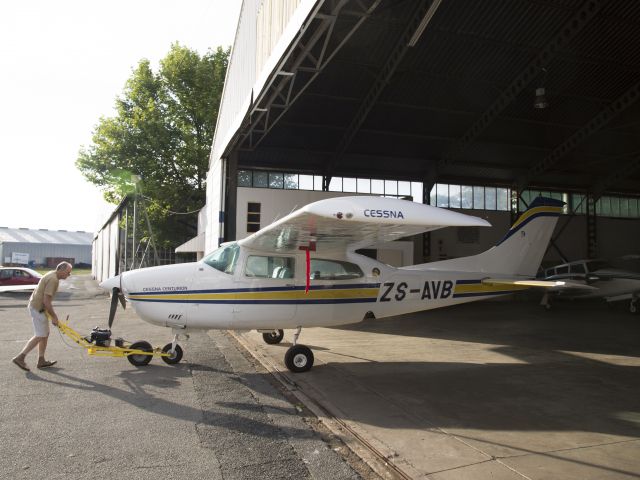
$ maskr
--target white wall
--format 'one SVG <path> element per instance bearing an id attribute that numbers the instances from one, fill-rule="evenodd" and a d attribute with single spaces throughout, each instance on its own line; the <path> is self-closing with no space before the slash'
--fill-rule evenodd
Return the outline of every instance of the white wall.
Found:
<path id="1" fill-rule="evenodd" d="M 304 22 L 317 5 L 317 0 L 243 0 L 240 16 L 228 67 L 209 161 L 210 169 L 207 176 L 207 204 L 206 209 L 208 221 L 206 230 L 205 243 L 207 252 L 217 248 L 222 232 L 222 226 L 218 221 L 220 212 L 225 210 L 224 200 L 224 173 L 226 160 L 222 156 L 252 106 L 252 102 L 257 102 L 273 77 L 272 72 L 277 70 L 284 61 L 286 52 L 304 27 Z"/>
<path id="2" fill-rule="evenodd" d="M 347 194 L 340 192 L 328 192 L 297 190 L 284 190 L 260 188 L 238 187 L 237 192 L 236 235 L 236 239 L 242 239 L 251 234 L 246 231 L 247 221 L 247 207 L 249 202 L 257 202 L 261 204 L 261 222 L 260 227 L 262 228 L 287 215 L 293 211 L 315 201 L 323 199 L 357 194 Z"/>

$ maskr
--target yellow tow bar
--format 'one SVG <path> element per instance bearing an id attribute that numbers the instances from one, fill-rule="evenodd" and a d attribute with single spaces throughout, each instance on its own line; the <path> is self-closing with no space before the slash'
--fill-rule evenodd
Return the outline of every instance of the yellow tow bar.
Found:
<path id="1" fill-rule="evenodd" d="M 114 357 L 127 357 L 130 363 L 136 366 L 143 366 L 150 362 L 152 357 L 161 357 L 166 363 L 171 364 L 178 363 L 182 357 L 182 348 L 177 344 L 174 354 L 170 352 L 171 342 L 162 348 L 158 347 L 153 348 L 148 342 L 136 342 L 132 344 L 124 341 L 123 346 L 104 346 L 96 345 L 88 340 L 65 322 L 58 320 L 58 327 L 59 330 L 77 344 L 86 349 L 88 354 L 93 356 Z"/>

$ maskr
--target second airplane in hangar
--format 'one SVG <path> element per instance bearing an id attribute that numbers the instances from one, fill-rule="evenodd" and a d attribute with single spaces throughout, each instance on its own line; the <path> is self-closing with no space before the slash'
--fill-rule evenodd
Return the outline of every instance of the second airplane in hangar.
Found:
<path id="1" fill-rule="evenodd" d="M 266 343 L 280 343 L 284 329 L 296 329 L 293 345 L 285 353 L 285 364 L 293 373 L 310 370 L 314 361 L 312 350 L 297 341 L 303 327 L 331 326 L 359 322 L 366 318 L 380 318 L 481 300 L 532 287 L 563 288 L 569 282 L 533 280 L 564 204 L 558 200 L 536 198 L 496 246 L 478 255 L 399 268 L 395 268 L 357 253 L 360 248 L 445 227 L 486 227 L 490 224 L 482 219 L 452 211 L 392 198 L 357 196 L 332 198 L 309 204 L 244 239 L 224 244 L 199 262 L 148 268 L 126 272 L 100 284 L 113 293 L 109 324 L 113 321 L 118 297 L 125 297 L 144 321 L 173 329 L 174 336 L 170 351 L 174 364 L 182 358 L 182 350 L 177 343 L 179 335 L 193 329 L 261 330 Z M 148 363 L 149 357 L 139 363 Z"/>

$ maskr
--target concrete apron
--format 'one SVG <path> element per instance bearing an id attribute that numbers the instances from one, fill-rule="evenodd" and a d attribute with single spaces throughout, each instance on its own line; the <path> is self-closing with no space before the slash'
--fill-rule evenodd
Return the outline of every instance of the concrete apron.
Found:
<path id="1" fill-rule="evenodd" d="M 624 311 L 610 311 L 599 304 L 564 304 L 547 313 L 534 303 L 490 302 L 367 322 L 347 327 L 304 329 L 298 342 L 312 348 L 316 360 L 312 371 L 293 375 L 283 364 L 284 353 L 291 344 L 293 331 L 285 331 L 285 340 L 279 345 L 266 345 L 257 331 L 234 334 L 265 367 L 280 374 L 292 388 L 321 407 L 315 410 L 340 430 L 342 424 L 407 478 L 454 479 L 569 479 L 638 478 L 640 474 L 640 384 L 638 377 L 640 362 L 640 321 Z M 379 462 L 373 468 L 387 477 Z"/>

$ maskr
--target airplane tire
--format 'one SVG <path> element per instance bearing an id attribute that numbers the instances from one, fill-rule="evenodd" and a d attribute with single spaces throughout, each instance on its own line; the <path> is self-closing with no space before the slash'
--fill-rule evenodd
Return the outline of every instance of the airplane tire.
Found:
<path id="1" fill-rule="evenodd" d="M 283 330 L 279 329 L 272 332 L 263 333 L 263 339 L 265 343 L 270 344 L 278 344 L 283 340 L 284 334 Z"/>
<path id="2" fill-rule="evenodd" d="M 183 351 L 180 345 L 176 344 L 175 350 L 173 355 L 167 356 L 163 356 L 161 357 L 164 362 L 170 365 L 176 364 L 180 362 L 183 356 Z M 170 352 L 173 343 L 168 343 L 163 347 L 162 352 L 165 353 Z"/>
<path id="3" fill-rule="evenodd" d="M 285 355 L 285 364 L 290 371 L 296 373 L 304 372 L 310 370 L 314 362 L 314 357 L 310 348 L 303 345 L 294 345 L 288 349 Z"/>
<path id="4" fill-rule="evenodd" d="M 145 366 L 151 361 L 152 355 L 133 354 L 135 355 L 128 355 L 127 359 L 132 365 L 137 366 Z M 132 344 L 129 348 L 133 349 L 138 350 L 153 352 L 153 349 L 150 343 L 145 341 L 137 341 Z"/>

